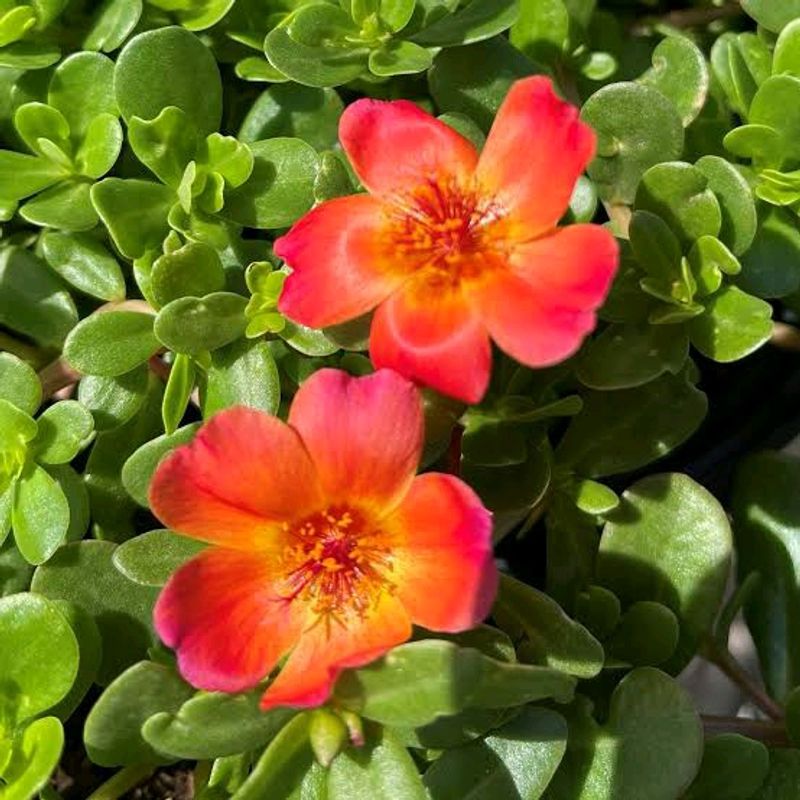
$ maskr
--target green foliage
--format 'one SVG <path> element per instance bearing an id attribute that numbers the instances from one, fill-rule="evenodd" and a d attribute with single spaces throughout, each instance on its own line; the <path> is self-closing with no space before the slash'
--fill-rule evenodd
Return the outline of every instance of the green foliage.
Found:
<path id="1" fill-rule="evenodd" d="M 795 0 L 657 2 L 650 0 L 0 0 L 0 799 L 53 800 L 52 773 L 82 760 L 135 773 L 182 760 L 198 761 L 194 777 L 197 800 L 795 800 L 800 752 L 729 732 L 703 739 L 695 703 L 673 679 L 694 655 L 724 663 L 730 622 L 742 607 L 776 719 L 742 729 L 773 743 L 800 745 L 799 462 L 775 452 L 747 456 L 726 494 L 729 454 L 760 445 L 725 408 L 745 394 L 754 422 L 784 407 L 758 370 L 760 349 L 797 323 L 800 269 L 800 4 Z M 242 693 L 203 692 L 187 685 L 152 627 L 153 604 L 173 573 L 206 546 L 157 525 L 147 495 L 158 464 L 222 409 L 242 405 L 284 418 L 295 391 L 318 368 L 368 374 L 370 315 L 320 331 L 283 316 L 278 304 L 289 270 L 273 253 L 274 241 L 316 205 L 363 189 L 339 142 L 340 117 L 355 99 L 412 100 L 482 149 L 511 84 L 533 74 L 547 74 L 597 136 L 596 153 L 559 224 L 606 223 L 620 244 L 621 266 L 591 334 L 571 358 L 551 368 L 531 370 L 496 352 L 490 391 L 472 407 L 425 390 L 425 469 L 460 474 L 491 511 L 504 575 L 488 624 L 454 635 L 415 629 L 412 640 L 338 677 L 331 702 L 318 711 L 258 708 L 264 684 Z M 724 597 L 732 562 L 738 570 L 728 602 Z"/>

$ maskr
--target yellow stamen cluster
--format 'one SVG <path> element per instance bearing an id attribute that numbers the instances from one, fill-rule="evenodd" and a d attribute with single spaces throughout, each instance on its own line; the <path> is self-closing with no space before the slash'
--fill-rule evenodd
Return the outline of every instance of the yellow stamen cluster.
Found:
<path id="1" fill-rule="evenodd" d="M 289 539 L 283 553 L 286 575 L 282 596 L 285 600 L 306 602 L 314 613 L 341 621 L 351 613 L 363 618 L 376 603 L 383 592 L 391 592 L 394 587 L 388 576 L 392 569 L 391 543 L 388 535 L 372 526 L 362 513 L 343 507 L 334 507 L 318 513 L 295 524 L 285 526 Z"/>

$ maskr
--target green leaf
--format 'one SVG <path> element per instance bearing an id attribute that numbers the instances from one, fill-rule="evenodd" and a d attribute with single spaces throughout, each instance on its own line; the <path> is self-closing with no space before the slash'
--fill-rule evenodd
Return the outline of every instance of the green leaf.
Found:
<path id="1" fill-rule="evenodd" d="M 12 329 L 29 336 L 44 345 L 60 347 L 70 330 L 77 322 L 77 312 L 70 296 L 61 283 L 48 267 L 32 253 L 21 248 L 12 246 L 0 251 L 0 323 Z"/>
<path id="2" fill-rule="evenodd" d="M 63 464 L 72 460 L 90 441 L 94 432 L 94 422 L 91 414 L 81 403 L 71 400 L 65 400 L 56 403 L 46 409 L 37 421 L 38 427 L 37 437 L 32 443 L 37 461 L 46 464 Z"/>
<path id="3" fill-rule="evenodd" d="M 37 374 L 29 364 L 11 353 L 5 352 L 0 352 L 0 399 L 7 401 L 26 414 L 33 416 L 39 407 L 42 399 L 42 386 Z"/>
<path id="4" fill-rule="evenodd" d="M 314 764 L 314 757 L 309 740 L 309 714 L 300 714 L 288 722 L 272 741 L 258 760 L 247 778 L 234 794 L 232 800 L 257 800 L 268 797 L 272 800 L 289 800 L 306 796 L 306 792 L 302 790 L 304 780 Z"/>
<path id="5" fill-rule="evenodd" d="M 190 357 L 182 354 L 175 354 L 171 367 L 165 390 L 162 406 L 162 418 L 166 434 L 173 434 L 185 415 L 194 388 L 197 371 L 194 360 Z"/>
<path id="6" fill-rule="evenodd" d="M 0 67 L 24 70 L 30 70 L 43 69 L 54 64 L 59 60 L 61 53 L 57 47 L 47 44 L 42 44 L 31 42 L 16 42 L 0 50 Z"/>
<path id="7" fill-rule="evenodd" d="M 132 418 L 143 405 L 148 383 L 148 370 L 146 365 L 142 365 L 122 375 L 114 377 L 86 376 L 79 382 L 77 398 L 93 415 L 96 430 L 101 431 L 117 428 Z"/>
<path id="8" fill-rule="evenodd" d="M 605 645 L 611 661 L 621 661 L 624 665 L 643 666 L 658 666 L 667 661 L 674 653 L 680 637 L 679 623 L 674 613 L 660 603 L 648 601 L 640 601 L 632 604 L 621 618 L 617 627 Z"/>
<path id="9" fill-rule="evenodd" d="M 159 305 L 163 306 L 178 298 L 190 296 L 201 297 L 222 290 L 225 284 L 225 273 L 216 250 L 208 245 L 196 242 L 189 242 L 183 246 L 161 256 L 154 262 L 150 278 L 150 291 L 153 298 Z"/>
<path id="10" fill-rule="evenodd" d="M 153 715 L 142 727 L 143 737 L 159 752 L 166 752 L 182 758 L 206 759 L 238 754 L 244 751 L 262 748 L 297 714 L 297 710 L 285 707 L 263 712 L 259 707 L 261 692 L 233 694 L 201 692 L 185 702 L 180 709 L 172 713 L 164 712 Z"/>
<path id="11" fill-rule="evenodd" d="M 218 411 L 231 406 L 240 405 L 261 410 L 273 414 L 277 413 L 280 402 L 280 379 L 277 366 L 268 342 L 239 340 L 213 352 L 202 397 L 203 417 L 208 418 Z"/>
<path id="12" fill-rule="evenodd" d="M 100 685 L 106 685 L 130 665 L 144 658 L 147 650 L 155 641 L 151 625 L 153 607 L 158 591 L 152 588 L 140 586 L 128 580 L 113 567 L 112 558 L 116 545 L 110 542 L 88 540 L 63 546 L 47 563 L 39 566 L 33 577 L 32 590 L 49 598 L 68 600 L 85 611 L 95 620 L 102 638 L 103 658 L 97 680 Z"/>
<path id="13" fill-rule="evenodd" d="M 526 77 L 537 72 L 536 66 L 503 37 L 496 37 L 471 46 L 444 50 L 436 59 L 428 74 L 428 80 L 431 94 L 440 112 L 463 114 L 473 119 L 485 133 L 490 129 L 499 108 L 513 83 L 518 79 Z M 492 70 L 485 69 L 485 64 L 492 64 Z"/>
<path id="14" fill-rule="evenodd" d="M 64 732 L 60 721 L 53 717 L 45 717 L 31 722 L 22 732 L 20 737 L 14 743 L 10 759 L 3 772 L 4 792 L 4 800 L 27 800 L 36 796 L 38 791 L 45 788 L 61 757 L 64 743 Z"/>
<path id="15" fill-rule="evenodd" d="M 71 466 L 64 464 L 57 465 L 46 465 L 45 469 L 57 482 L 65 496 L 69 507 L 69 525 L 66 536 L 66 541 L 78 541 L 84 537 L 90 521 L 90 513 L 88 493 L 82 477 Z"/>
<path id="16" fill-rule="evenodd" d="M 142 13 L 142 0 L 103 0 L 86 35 L 83 45 L 86 50 L 99 50 L 105 52 L 111 52 L 117 49 L 127 38 L 136 26 Z"/>
<path id="17" fill-rule="evenodd" d="M 621 606 L 619 600 L 614 593 L 600 586 L 590 585 L 575 597 L 575 611 L 576 619 L 580 622 L 597 638 L 603 640 L 609 637 L 616 628 L 621 617 Z"/>
<path id="18" fill-rule="evenodd" d="M 54 147 L 62 153 L 52 160 L 58 163 L 63 162 L 64 172 L 71 172 L 71 163 L 69 158 L 72 148 L 70 142 L 70 127 L 65 117 L 57 109 L 39 102 L 31 102 L 20 106 L 16 111 L 14 117 L 14 125 L 19 135 L 31 151 L 47 159 L 51 152 L 55 154 Z M 47 140 L 47 146 L 43 140 Z"/>
<path id="19" fill-rule="evenodd" d="M 20 554 L 12 539 L 7 539 L 4 545 L 0 545 L 0 597 L 26 591 L 29 587 L 34 568 Z M 6 495 L 10 500 L 10 492 Z M 10 516 L 10 503 L 8 511 Z M 10 527 L 10 517 L 8 523 Z"/>
<path id="20" fill-rule="evenodd" d="M 176 712 L 195 691 L 171 669 L 163 665 L 150 662 L 139 662 L 125 671 L 107 687 L 88 715 L 84 729 L 84 741 L 89 758 L 96 764 L 107 767 L 147 763 L 168 763 L 175 759 L 168 753 L 158 753 L 142 738 L 141 727 L 153 714 Z"/>
<path id="21" fill-rule="evenodd" d="M 225 17 L 236 0 L 207 0 L 200 4 L 191 5 L 187 8 L 176 9 L 176 17 L 183 27 L 192 31 L 201 31 L 210 28 Z"/>
<path id="22" fill-rule="evenodd" d="M 689 332 L 692 343 L 700 352 L 716 361 L 724 363 L 741 359 L 758 349 L 769 340 L 772 333 L 772 307 L 766 302 L 746 293 L 734 286 L 725 286 L 706 302 L 706 312 L 689 322 Z"/>
<path id="23" fill-rule="evenodd" d="M 627 472 L 646 465 L 664 456 L 691 436 L 698 428 L 706 415 L 708 404 L 706 396 L 690 382 L 685 374 L 673 375 L 668 373 L 643 386 L 614 392 L 588 392 L 584 397 L 584 410 L 572 421 L 556 452 L 558 461 L 573 468 L 581 475 L 594 478 Z"/>
<path id="24" fill-rule="evenodd" d="M 599 642 L 580 624 L 569 618 L 555 601 L 545 594 L 506 575 L 501 577 L 500 590 L 494 611 L 501 628 L 521 631 L 527 638 L 527 655 L 537 663 L 583 678 L 589 678 L 598 674 L 603 664 L 603 649 Z"/>
<path id="25" fill-rule="evenodd" d="M 40 714 L 60 701 L 70 689 L 77 674 L 79 656 L 78 643 L 68 622 L 55 605 L 44 598 L 32 593 L 22 593 L 0 598 L 0 635 L 4 645 L 0 652 L 0 682 L 3 686 L 4 699 L 12 701 L 17 723 Z"/>
<path id="26" fill-rule="evenodd" d="M 177 299 L 162 308 L 155 320 L 154 331 L 157 338 L 164 346 L 178 353 L 197 355 L 205 351 L 211 351 L 230 343 L 244 334 L 247 320 L 244 313 L 247 302 L 241 295 L 225 292 L 216 292 L 203 297 L 185 297 Z"/>
<path id="27" fill-rule="evenodd" d="M 130 580 L 142 585 L 159 587 L 164 586 L 171 575 L 188 560 L 206 548 L 205 544 L 167 530 L 155 530 L 132 538 L 120 545 L 114 553 L 113 558 L 114 566 Z"/>
<path id="28" fill-rule="evenodd" d="M 35 194 L 55 184 L 66 176 L 64 169 L 60 166 L 37 156 L 3 150 L 0 150 L 0 196 L 5 204 L 9 202 L 15 202 Z"/>
<path id="29" fill-rule="evenodd" d="M 398 32 L 404 29 L 409 23 L 413 16 L 416 4 L 415 0 L 380 0 L 378 9 L 380 20 L 387 25 L 392 32 Z"/>
<path id="30" fill-rule="evenodd" d="M 473 0 L 451 15 L 445 16 L 410 38 L 414 43 L 427 47 L 446 47 L 471 44 L 494 36 L 510 28 L 517 20 L 520 13 L 519 0 Z"/>
<path id="31" fill-rule="evenodd" d="M 91 187 L 91 200 L 97 213 L 107 228 L 120 252 L 129 259 L 141 258 L 148 250 L 159 249 L 169 230 L 167 218 L 170 209 L 177 199 L 170 188 L 151 181 L 132 179 L 107 178 Z"/>
<path id="32" fill-rule="evenodd" d="M 77 674 L 70 690 L 64 698 L 50 711 L 62 721 L 70 718 L 95 681 L 102 657 L 100 635 L 94 620 L 84 611 L 66 601 L 53 601 L 53 605 L 61 612 L 70 625 L 75 636 L 79 647 L 79 658 Z"/>
<path id="33" fill-rule="evenodd" d="M 800 531 L 800 507 L 794 487 L 800 475 L 800 462 L 788 455 L 766 452 L 750 456 L 739 467 L 734 485 L 732 505 L 737 552 L 737 565 L 741 580 L 754 571 L 762 576 L 745 603 L 744 612 L 758 652 L 764 681 L 771 696 L 781 702 L 800 681 L 800 639 L 792 622 L 800 611 L 800 594 L 798 590 L 800 569 L 795 546 Z"/>
<path id="34" fill-rule="evenodd" d="M 779 4 L 768 0 L 742 0 L 742 5 L 745 11 L 761 25 L 773 32 L 778 32 L 789 23 L 800 16 L 800 0 L 783 0 Z"/>
<path id="35" fill-rule="evenodd" d="M 758 232 L 751 247 L 741 258 L 742 272 L 736 281 L 741 289 L 749 293 L 766 299 L 784 297 L 797 291 L 800 286 L 800 232 L 797 225 L 796 216 L 781 208 L 768 208 L 760 221 Z"/>
<path id="36" fill-rule="evenodd" d="M 98 218 L 90 198 L 91 184 L 70 181 L 59 184 L 46 190 L 20 208 L 20 217 L 38 226 L 57 228 L 66 231 L 86 231 L 96 226 Z"/>
<path id="37" fill-rule="evenodd" d="M 94 119 L 101 114 L 117 115 L 117 107 L 113 91 L 114 71 L 114 63 L 107 57 L 98 53 L 83 52 L 73 54 L 61 62 L 55 70 L 50 81 L 47 101 L 48 105 L 56 109 L 64 115 L 74 142 L 82 139 Z"/>
<path id="38" fill-rule="evenodd" d="M 328 774 L 328 800 L 392 800 L 397 797 L 406 800 L 430 800 L 411 755 L 393 736 L 389 731 L 385 730 L 373 735 L 365 746 L 357 750 L 346 750 L 333 761 Z"/>
<path id="39" fill-rule="evenodd" d="M 375 75 L 381 77 L 389 77 L 397 75 L 415 74 L 427 70 L 433 62 L 433 56 L 431 51 L 410 41 L 395 41 L 389 42 L 381 48 L 373 51 L 369 54 L 368 64 L 370 71 Z"/>
<path id="40" fill-rule="evenodd" d="M 708 180 L 704 173 L 691 165 L 683 162 L 659 163 L 646 171 L 637 190 L 635 201 L 637 208 L 656 214 L 666 221 L 684 243 L 690 243 L 702 236 L 716 236 L 720 233 L 722 221 L 720 207 L 715 195 L 708 187 Z"/>
<path id="41" fill-rule="evenodd" d="M 111 377 L 122 375 L 142 364 L 158 351 L 160 344 L 154 333 L 154 315 L 131 311 L 110 311 L 91 315 L 83 320 L 73 329 L 64 345 L 64 356 L 73 367 L 82 373 Z"/>
<path id="42" fill-rule="evenodd" d="M 121 476 L 123 485 L 132 498 L 142 507 L 149 507 L 148 491 L 151 480 L 161 460 L 177 447 L 191 441 L 199 428 L 199 423 L 194 423 L 178 429 L 172 433 L 165 434 L 152 439 L 144 443 L 129 456 L 122 467 Z"/>
<path id="43" fill-rule="evenodd" d="M 275 138 L 253 143 L 251 149 L 255 158 L 254 169 L 248 181 L 241 187 L 226 193 L 224 209 L 222 215 L 238 224 L 253 228 L 270 229 L 285 227 L 292 224 L 311 208 L 314 202 L 314 188 L 318 157 L 313 147 L 300 139 L 284 138 Z"/>
<path id="44" fill-rule="evenodd" d="M 769 754 L 766 747 L 760 742 L 735 734 L 723 734 L 707 740 L 699 773 L 684 796 L 686 800 L 706 800 L 713 797 L 728 800 L 750 800 L 761 787 L 769 771 Z"/>
<path id="45" fill-rule="evenodd" d="M 175 106 L 183 110 L 196 125 L 202 135 L 219 130 L 222 113 L 222 89 L 220 76 L 216 61 L 210 50 L 196 36 L 181 27 L 166 27 L 138 34 L 125 46 L 117 59 L 114 78 L 116 99 L 123 117 L 128 121 L 135 117 L 145 120 L 155 119 L 166 106 Z"/>
<path id="46" fill-rule="evenodd" d="M 301 139 L 320 151 L 335 146 L 338 140 L 338 122 L 345 106 L 335 90 L 314 88 L 290 83 L 273 85 L 259 96 L 253 104 L 244 119 L 238 134 L 240 140 L 248 143 L 280 137 L 288 137 Z"/>
<path id="47" fill-rule="evenodd" d="M 337 682 L 335 693 L 337 703 L 370 720 L 402 728 L 416 728 L 427 725 L 441 717 L 451 716 L 469 708 L 505 708 L 551 697 L 563 702 L 571 698 L 575 683 L 573 679 L 555 669 L 496 661 L 469 647 L 461 648 L 450 642 L 428 639 L 399 646 L 390 651 L 384 658 L 358 670 L 345 672 Z"/>
<path id="48" fill-rule="evenodd" d="M 683 126 L 688 126 L 699 114 L 705 104 L 709 92 L 710 76 L 704 53 L 687 37 L 677 35 L 669 36 L 660 42 L 653 52 L 652 59 L 653 66 L 640 77 L 641 82 L 656 89 L 672 102 L 682 118 Z"/>
<path id="49" fill-rule="evenodd" d="M 187 112 L 175 106 L 166 106 L 154 119 L 146 120 L 134 116 L 129 122 L 128 138 L 135 155 L 146 166 L 165 184 L 176 189 L 181 182 L 186 166 L 195 156 L 199 143 L 198 129 Z"/>
<path id="50" fill-rule="evenodd" d="M 624 605 L 644 600 L 662 603 L 676 614 L 681 624 L 681 638 L 676 656 L 676 670 L 685 665 L 694 653 L 701 637 L 710 630 L 721 604 L 731 561 L 732 541 L 730 526 L 724 510 L 711 494 L 687 476 L 678 474 L 662 474 L 641 479 L 623 494 L 620 506 L 610 514 L 602 535 L 596 565 L 596 581 L 614 592 Z"/>
<path id="51" fill-rule="evenodd" d="M 163 395 L 163 382 L 150 373 L 147 378 L 147 387 L 143 401 L 137 413 L 127 422 L 121 426 L 99 435 L 91 451 L 85 470 L 85 480 L 91 499 L 94 535 L 117 541 L 123 540 L 135 534 L 133 518 L 137 510 L 137 505 L 122 484 L 121 471 L 126 460 L 137 448 L 162 432 L 161 408 Z"/>
<path id="52" fill-rule="evenodd" d="M 781 32 L 775 45 L 772 69 L 774 74 L 788 74 L 800 78 L 800 26 L 795 18 Z"/>
<path id="53" fill-rule="evenodd" d="M 433 800 L 496 800 L 500 798 L 514 798 L 520 800 L 538 800 L 546 790 L 566 750 L 567 726 L 560 715 L 548 709 L 528 707 L 511 722 L 498 729 L 481 741 L 447 751 L 425 772 L 423 780 Z"/>
<path id="54" fill-rule="evenodd" d="M 610 795 L 628 800 L 673 800 L 681 796 L 697 772 L 703 749 L 703 733 L 700 720 L 688 693 L 669 677 L 653 668 L 639 668 L 628 674 L 620 683 L 612 695 L 608 723 L 600 728 L 579 705 L 568 717 L 569 732 L 567 753 L 548 790 L 550 800 L 592 800 Z"/>
<path id="55" fill-rule="evenodd" d="M 761 788 L 750 800 L 791 800 L 792 796 L 800 779 L 800 750 L 793 749 L 789 750 L 774 749 L 769 752 L 769 772 L 766 779 Z"/>
<path id="56" fill-rule="evenodd" d="M 513 45 L 534 61 L 545 64 L 555 64 L 561 60 L 568 44 L 570 21 L 569 12 L 563 0 L 539 0 L 535 2 L 521 2 L 520 15 L 510 30 L 510 39 Z"/>
<path id="57" fill-rule="evenodd" d="M 713 191 L 720 205 L 722 220 L 722 226 L 720 237 L 735 255 L 740 255 L 748 250 L 756 234 L 758 220 L 752 190 L 744 177 L 734 166 L 724 159 L 716 156 L 704 156 L 695 165 L 708 179 L 708 188 Z"/>
<path id="58" fill-rule="evenodd" d="M 44 258 L 52 269 L 65 281 L 75 288 L 93 297 L 107 301 L 121 300 L 125 298 L 126 289 L 124 276 L 117 261 L 103 244 L 91 235 L 76 233 L 69 234 L 50 231 L 43 234 L 40 241 Z"/>
<path id="59" fill-rule="evenodd" d="M 645 172 L 654 165 L 679 158 L 683 150 L 684 138 L 682 121 L 674 105 L 656 89 L 641 84 L 624 82 L 612 84 L 600 89 L 586 101 L 581 113 L 583 120 L 593 127 L 598 135 L 598 155 L 589 167 L 589 175 L 596 185 L 601 198 L 612 203 L 631 204 L 636 196 L 639 183 Z"/>
<path id="60" fill-rule="evenodd" d="M 667 372 L 678 374 L 688 357 L 688 339 L 684 330 L 676 326 L 653 326 L 646 323 L 635 324 L 611 325 L 583 349 L 579 358 L 577 374 L 582 383 L 591 388 L 603 390 L 616 390 L 641 386 Z"/>
<path id="61" fill-rule="evenodd" d="M 67 500 L 57 481 L 49 475 L 47 471 L 36 465 L 28 464 L 16 484 L 12 514 L 12 525 L 17 546 L 27 561 L 32 564 L 40 564 L 48 560 L 64 540 L 69 526 L 70 512 Z"/>
<path id="62" fill-rule="evenodd" d="M 313 2 L 299 8 L 271 31 L 264 40 L 264 51 L 271 65 L 297 83 L 317 87 L 330 87 L 349 82 L 366 72 L 369 48 L 363 41 L 359 41 L 359 31 L 345 10 L 323 3 Z"/>
<path id="63" fill-rule="evenodd" d="M 706 297 L 717 292 L 721 288 L 723 274 L 730 275 L 740 274 L 741 265 L 736 258 L 719 239 L 711 236 L 703 236 L 698 239 L 691 248 L 688 258 L 697 286 L 697 292 L 699 296 Z"/>

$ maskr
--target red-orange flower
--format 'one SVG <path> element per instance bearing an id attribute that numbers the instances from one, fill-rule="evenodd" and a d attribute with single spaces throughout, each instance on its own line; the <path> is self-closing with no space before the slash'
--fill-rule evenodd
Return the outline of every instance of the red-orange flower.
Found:
<path id="1" fill-rule="evenodd" d="M 152 510 L 169 528 L 212 545 L 177 571 L 160 595 L 155 612 L 156 629 L 164 642 L 177 650 L 180 673 L 192 684 L 206 690 L 241 691 L 261 683 L 285 655 L 289 657 L 262 697 L 263 709 L 283 705 L 310 707 L 325 702 L 341 669 L 365 664 L 410 637 L 412 623 L 436 631 L 455 632 L 473 627 L 487 614 L 496 589 L 497 575 L 491 553 L 491 516 L 468 486 L 450 475 L 430 473 L 415 477 L 423 441 L 423 418 L 419 396 L 412 384 L 388 369 L 357 380 L 337 370 L 321 370 L 306 381 L 295 396 L 287 424 L 268 414 L 239 407 L 218 413 L 201 430 L 192 443 L 175 451 L 158 467 L 150 492 Z"/>
<path id="2" fill-rule="evenodd" d="M 534 367 L 552 365 L 573 354 L 596 324 L 595 311 L 604 300 L 618 264 L 618 250 L 613 236 L 600 225 L 556 226 L 568 206 L 575 183 L 595 152 L 595 133 L 578 118 L 578 109 L 558 99 L 548 78 L 534 77 L 516 82 L 503 103 L 481 155 L 469 141 L 410 102 L 357 101 L 346 109 L 340 124 L 340 140 L 368 193 L 339 198 L 316 207 L 275 243 L 275 251 L 292 268 L 279 303 L 280 310 L 295 321 L 314 327 L 333 326 L 378 308 L 371 325 L 370 352 L 376 366 L 391 367 L 411 379 L 468 402 L 478 402 L 487 389 L 491 365 L 490 338 L 519 362 Z"/>

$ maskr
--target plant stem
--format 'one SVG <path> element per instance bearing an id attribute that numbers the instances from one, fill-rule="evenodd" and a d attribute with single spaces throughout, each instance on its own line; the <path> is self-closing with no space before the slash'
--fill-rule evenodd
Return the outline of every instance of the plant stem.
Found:
<path id="1" fill-rule="evenodd" d="M 86 800 L 117 800 L 151 775 L 155 768 L 153 764 L 135 764 L 124 768 L 119 771 L 90 795 Z"/>
<path id="2" fill-rule="evenodd" d="M 705 715 L 700 715 L 706 737 L 710 737 L 725 733 L 736 733 L 754 739 L 772 747 L 793 747 L 789 739 L 784 725 L 779 722 L 732 717 L 724 717 Z"/>
<path id="3" fill-rule="evenodd" d="M 50 398 L 62 389 L 75 383 L 82 377 L 80 373 L 69 365 L 62 356 L 42 369 L 39 373 L 39 378 L 42 385 L 43 397 L 44 401 Z"/>
<path id="4" fill-rule="evenodd" d="M 732 0 L 719 7 L 706 8 L 684 9 L 672 11 L 660 17 L 651 17 L 635 22 L 631 28 L 631 34 L 649 34 L 655 26 L 664 25 L 674 28 L 682 29 L 706 26 L 715 21 L 739 16 L 743 11 L 738 0 Z"/>
<path id="5" fill-rule="evenodd" d="M 717 668 L 736 685 L 768 716 L 777 721 L 783 720 L 785 715 L 782 707 L 768 695 L 755 679 L 744 670 L 725 647 L 709 637 L 705 642 L 701 652 L 704 657 Z"/>
<path id="6" fill-rule="evenodd" d="M 776 321 L 773 325 L 773 331 L 770 339 L 770 343 L 778 348 L 794 352 L 800 352 L 800 329 L 788 324 Z"/>

